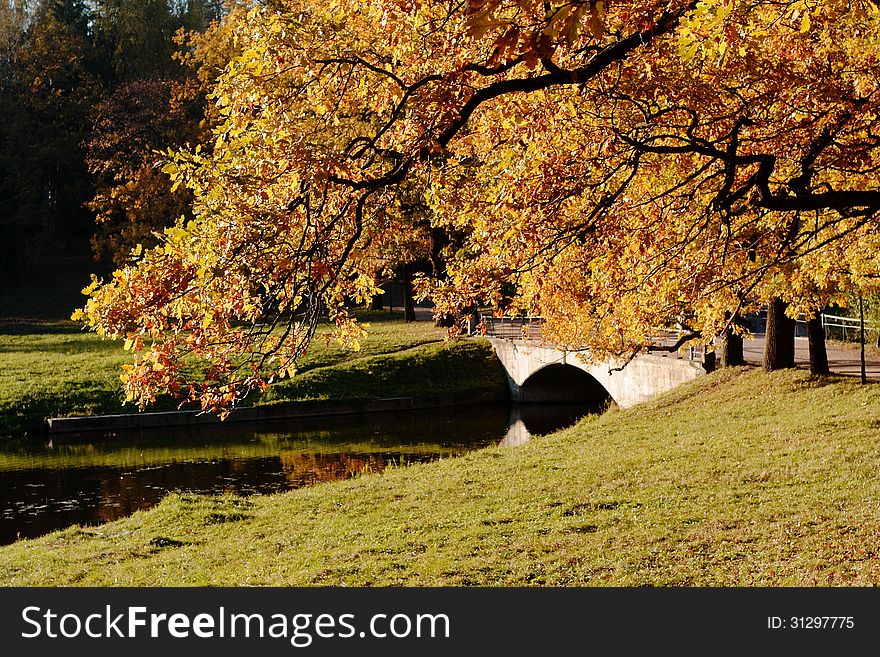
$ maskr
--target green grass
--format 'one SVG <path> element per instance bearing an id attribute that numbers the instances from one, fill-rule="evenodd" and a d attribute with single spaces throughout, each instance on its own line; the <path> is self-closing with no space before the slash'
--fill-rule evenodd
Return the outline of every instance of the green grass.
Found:
<path id="1" fill-rule="evenodd" d="M 93 334 L 82 332 L 75 324 L 62 322 L 33 324 L 6 324 L 0 327 L 0 356 L 4 365 L 0 370 L 0 434 L 38 428 L 47 417 L 59 415 L 81 415 L 97 413 L 120 412 L 122 408 L 121 384 L 119 378 L 121 366 L 129 356 L 118 343 L 102 340 Z"/>
<path id="2" fill-rule="evenodd" d="M 154 509 L 96 528 L 74 528 L 0 548 L 0 583 L 11 585 L 605 585 L 863 585 L 880 583 L 880 387 L 839 378 L 813 379 L 803 371 L 769 373 L 735 369 L 706 376 L 653 401 L 626 411 L 614 411 L 517 448 L 491 448 L 430 464 L 393 468 L 384 473 L 270 496 L 243 499 L 172 495 Z"/>
<path id="3" fill-rule="evenodd" d="M 48 417 L 60 416 L 136 412 L 134 405 L 123 405 L 119 376 L 122 364 L 131 359 L 119 342 L 104 340 L 70 322 L 58 321 L 0 321 L 0 357 L 4 366 L 0 369 L 0 435 L 40 429 Z M 363 340 L 360 352 L 348 350 L 324 339 L 330 327 L 321 327 L 312 348 L 301 361 L 299 371 L 304 375 L 311 371 L 352 362 L 364 363 L 367 357 L 398 352 L 443 341 L 444 330 L 434 327 L 431 322 L 403 323 L 399 314 L 365 312 L 359 315 L 369 326 L 369 335 Z M 308 387 L 310 397 L 337 398 L 336 391 L 330 388 L 315 393 L 314 382 Z M 374 387 L 361 386 L 361 393 L 367 397 L 391 396 Z M 165 410 L 177 407 L 170 399 L 149 410 Z M 271 401 L 300 398 L 282 396 L 273 391 Z M 298 386 L 284 382 L 285 389 L 293 394 Z"/>
<path id="4" fill-rule="evenodd" d="M 293 399 L 300 400 L 335 399 L 342 400 L 378 397 L 415 397 L 430 398 L 454 396 L 473 400 L 504 398 L 507 387 L 505 375 L 492 350 L 485 340 L 432 344 L 381 355 L 357 359 L 329 367 L 315 368 L 271 386 L 261 400 L 261 404 Z"/>

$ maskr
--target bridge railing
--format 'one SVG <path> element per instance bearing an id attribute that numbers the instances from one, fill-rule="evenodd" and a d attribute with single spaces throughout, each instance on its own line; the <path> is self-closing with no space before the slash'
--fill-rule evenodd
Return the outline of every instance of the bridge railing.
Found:
<path id="1" fill-rule="evenodd" d="M 858 336 L 861 329 L 861 320 L 858 318 L 853 318 L 833 315 L 824 313 L 820 315 L 826 338 L 835 337 L 835 333 L 842 336 L 843 341 L 849 340 L 851 336 Z M 871 333 L 880 332 L 880 324 L 875 322 L 865 321 L 865 330 Z M 880 334 L 876 339 L 880 344 Z M 838 333 L 832 329 L 841 329 Z"/>
<path id="2" fill-rule="evenodd" d="M 480 315 L 481 334 L 504 339 L 542 339 L 542 332 L 543 318 L 536 316 L 497 317 L 492 315 Z M 650 341 L 658 348 L 653 351 L 662 351 L 664 355 L 700 362 L 705 362 L 707 354 L 707 349 L 704 345 L 698 346 L 685 346 L 674 352 L 661 350 L 660 347 L 674 345 L 684 333 L 680 330 L 670 329 L 657 329 L 650 337 Z"/>
<path id="3" fill-rule="evenodd" d="M 484 335 L 506 339 L 538 339 L 542 337 L 541 330 L 543 318 L 534 316 L 500 317 L 489 315 L 480 315 L 481 331 Z"/>
<path id="4" fill-rule="evenodd" d="M 686 343 L 674 352 L 667 349 L 676 344 L 683 336 L 689 333 L 679 329 L 664 328 L 654 329 L 648 339 L 649 343 L 655 348 L 648 347 L 649 351 L 659 352 L 665 355 L 703 363 L 707 363 L 707 356 L 712 350 L 705 345 L 693 345 L 693 343 Z"/>

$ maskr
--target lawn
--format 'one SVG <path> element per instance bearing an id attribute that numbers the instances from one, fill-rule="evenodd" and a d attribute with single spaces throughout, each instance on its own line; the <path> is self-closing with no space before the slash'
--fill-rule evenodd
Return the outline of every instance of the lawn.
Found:
<path id="1" fill-rule="evenodd" d="M 41 430 L 47 417 L 136 411 L 135 406 L 123 406 L 120 380 L 121 366 L 131 356 L 122 349 L 121 342 L 103 340 L 70 321 L 0 321 L 0 357 L 4 366 L 0 369 L 0 434 L 13 434 L 28 430 Z M 329 326 L 319 327 L 318 336 L 309 352 L 300 362 L 300 374 L 350 363 L 362 363 L 355 370 L 371 357 L 396 353 L 431 344 L 440 349 L 445 332 L 428 321 L 404 323 L 400 313 L 361 312 L 360 317 L 367 324 L 369 333 L 358 352 L 344 349 L 324 338 L 329 332 Z M 275 389 L 268 400 L 273 402 L 302 398 L 298 391 L 306 389 L 308 398 L 333 398 L 338 396 L 332 388 L 316 389 L 314 377 L 308 385 L 299 383 L 298 378 L 283 384 L 284 394 Z M 359 389 L 346 391 L 346 396 L 395 396 L 361 383 Z M 169 400 L 159 405 L 158 409 L 171 409 L 177 406 Z M 412 379 L 407 379 L 412 391 Z"/>
<path id="2" fill-rule="evenodd" d="M 9 585 L 631 585 L 880 585 L 880 387 L 838 378 L 813 379 L 804 371 L 765 372 L 738 368 L 702 377 L 657 399 L 625 411 L 616 410 L 516 448 L 490 448 L 435 463 L 392 468 L 383 473 L 271 496 L 243 498 L 172 495 L 153 509 L 101 527 L 74 528 L 0 548 L 0 582 Z"/>

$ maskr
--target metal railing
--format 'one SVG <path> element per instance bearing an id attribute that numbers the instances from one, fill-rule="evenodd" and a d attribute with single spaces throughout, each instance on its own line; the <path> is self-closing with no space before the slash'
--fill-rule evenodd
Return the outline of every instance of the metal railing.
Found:
<path id="1" fill-rule="evenodd" d="M 833 315 L 823 313 L 821 316 L 823 327 L 835 327 L 859 329 L 861 325 L 860 319 Z M 866 321 L 865 326 L 866 330 L 880 330 L 880 324 L 873 322 Z"/>
<path id="2" fill-rule="evenodd" d="M 858 337 L 861 329 L 861 319 L 834 315 L 822 313 L 820 316 L 826 339 L 834 337 L 835 329 L 840 329 L 840 337 L 845 341 Z M 866 321 L 864 325 L 866 332 L 875 333 L 878 346 L 880 346 L 880 323 Z"/>
<path id="3" fill-rule="evenodd" d="M 477 332 L 487 336 L 508 339 L 542 339 L 543 318 L 538 316 L 498 316 L 482 314 L 480 318 L 480 323 Z M 830 338 L 835 329 L 839 329 L 843 340 L 847 340 L 857 336 L 861 326 L 860 319 L 822 313 L 820 315 L 826 338 Z M 684 335 L 683 331 L 675 329 L 656 329 L 648 339 L 659 348 L 673 345 Z M 710 348 L 704 345 L 695 346 L 685 345 L 674 355 L 694 361 L 706 361 Z M 876 336 L 878 348 L 880 346 L 880 322 L 865 322 L 865 330 Z M 803 315 L 796 321 L 804 326 L 806 321 Z"/>
<path id="4" fill-rule="evenodd" d="M 680 329 L 660 328 L 653 331 L 651 335 L 647 336 L 648 346 L 649 351 L 654 351 L 663 352 L 663 354 L 698 362 L 705 362 L 707 358 L 707 354 L 712 351 L 706 345 L 702 344 L 694 346 L 692 342 L 686 343 L 675 351 L 670 351 L 666 348 L 673 346 L 684 336 L 691 332 Z"/>
<path id="5" fill-rule="evenodd" d="M 481 331 L 484 335 L 506 339 L 540 339 L 543 318 L 531 316 L 520 316 L 512 317 L 506 316 L 498 317 L 491 315 L 480 315 Z"/>

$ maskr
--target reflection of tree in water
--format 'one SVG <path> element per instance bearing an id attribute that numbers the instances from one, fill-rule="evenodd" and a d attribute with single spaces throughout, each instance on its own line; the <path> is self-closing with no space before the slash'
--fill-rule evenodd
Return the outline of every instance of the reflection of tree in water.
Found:
<path id="1" fill-rule="evenodd" d="M 151 489 L 135 488 L 125 480 L 124 476 L 110 478 L 106 477 L 100 479 L 99 492 L 100 502 L 97 511 L 97 520 L 102 523 L 112 521 L 130 514 L 138 510 L 143 510 L 155 505 L 158 500 L 152 497 L 160 498 L 164 494 Z"/>
<path id="2" fill-rule="evenodd" d="M 440 456 L 435 454 L 402 455 L 396 454 L 376 454 L 326 453 L 306 454 L 287 452 L 280 455 L 283 472 L 288 482 L 293 488 L 350 478 L 362 474 L 381 473 L 389 462 L 422 462 L 432 460 Z"/>

